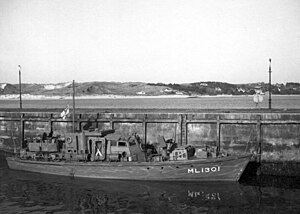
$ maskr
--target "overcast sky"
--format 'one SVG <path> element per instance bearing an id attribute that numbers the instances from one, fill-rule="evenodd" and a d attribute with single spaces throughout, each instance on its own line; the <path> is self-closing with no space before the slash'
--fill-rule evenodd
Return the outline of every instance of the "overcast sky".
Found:
<path id="1" fill-rule="evenodd" d="M 300 0 L 94 0 L 0 0 L 0 82 L 18 83 L 18 64 L 22 65 L 22 81 L 29 83 L 56 83 L 74 80 L 78 82 L 95 81 L 114 81 L 123 82 L 134 81 L 149 82 L 182 83 L 204 81 L 219 81 L 233 83 L 268 82 L 268 59 L 272 57 L 272 82 L 284 83 L 289 82 L 300 82 Z"/>

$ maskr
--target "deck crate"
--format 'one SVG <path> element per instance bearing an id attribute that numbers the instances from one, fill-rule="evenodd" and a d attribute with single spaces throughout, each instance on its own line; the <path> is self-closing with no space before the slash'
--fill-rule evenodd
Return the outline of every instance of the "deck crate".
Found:
<path id="1" fill-rule="evenodd" d="M 34 152 L 39 152 L 41 149 L 41 143 L 29 143 L 28 145 L 29 151 Z"/>
<path id="2" fill-rule="evenodd" d="M 199 158 L 206 159 L 208 156 L 207 151 L 204 150 L 200 148 L 197 148 L 196 151 L 196 157 Z"/>
<path id="3" fill-rule="evenodd" d="M 41 147 L 43 152 L 57 152 L 57 144 L 55 143 L 41 143 Z"/>
<path id="4" fill-rule="evenodd" d="M 176 148 L 170 155 L 170 160 L 186 160 L 188 159 L 187 150 L 184 148 Z"/>

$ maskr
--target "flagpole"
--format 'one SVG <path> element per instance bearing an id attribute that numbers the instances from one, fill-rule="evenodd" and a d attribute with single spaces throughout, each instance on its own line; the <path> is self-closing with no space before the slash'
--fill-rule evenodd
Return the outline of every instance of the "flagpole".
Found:
<path id="1" fill-rule="evenodd" d="M 271 68 L 271 57 L 269 60 L 269 109 L 271 109 L 271 101 L 272 103 L 271 98 L 272 91 L 271 80 L 271 71 L 272 73 Z"/>
<path id="2" fill-rule="evenodd" d="M 75 133 L 75 82 L 73 79 L 73 114 L 71 115 L 73 115 L 72 119 L 73 127 L 73 133 Z"/>
<path id="3" fill-rule="evenodd" d="M 19 93 L 20 105 L 20 109 L 22 112 L 22 96 L 21 81 L 21 65 L 18 65 L 19 69 Z"/>

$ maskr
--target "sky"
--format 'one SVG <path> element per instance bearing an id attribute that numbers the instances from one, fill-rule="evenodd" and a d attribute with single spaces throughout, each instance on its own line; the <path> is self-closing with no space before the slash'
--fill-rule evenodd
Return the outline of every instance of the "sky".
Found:
<path id="1" fill-rule="evenodd" d="M 110 0 L 0 0 L 0 83 L 18 83 L 18 65 L 21 65 L 22 82 L 31 83 L 51 83 L 68 82 L 72 80 L 79 82 L 99 81 L 169 83 L 183 83 L 207 81 L 216 81 L 234 83 L 268 82 L 269 58 L 272 59 L 272 83 L 300 82 L 300 0 L 294 0 Z"/>

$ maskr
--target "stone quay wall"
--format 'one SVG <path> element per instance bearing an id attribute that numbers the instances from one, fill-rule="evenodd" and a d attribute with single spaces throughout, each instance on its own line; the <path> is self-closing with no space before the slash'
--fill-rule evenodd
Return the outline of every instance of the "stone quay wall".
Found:
<path id="1" fill-rule="evenodd" d="M 254 162 L 259 163 L 259 170 L 262 174 L 300 176 L 300 112 L 286 112 L 282 111 L 276 112 L 217 112 L 210 111 L 206 112 L 168 113 L 141 113 L 142 111 L 136 113 L 132 112 L 96 112 L 76 111 L 74 122 L 71 114 L 63 120 L 60 116 L 60 112 L 40 111 L 21 112 L 15 111 L 0 111 L 0 145 L 7 150 L 11 149 L 15 146 L 20 148 L 21 139 L 41 137 L 44 132 L 48 133 L 52 131 L 54 136 L 62 136 L 67 132 L 72 132 L 74 126 L 75 130 L 80 131 L 86 123 L 90 123 L 94 128 L 103 129 L 115 129 L 117 134 L 125 138 L 136 133 L 143 139 L 143 142 L 152 143 L 157 142 L 158 136 L 162 136 L 166 139 L 174 139 L 179 146 L 191 145 L 195 147 L 218 146 L 221 151 L 231 154 L 255 153 L 259 154 Z"/>

